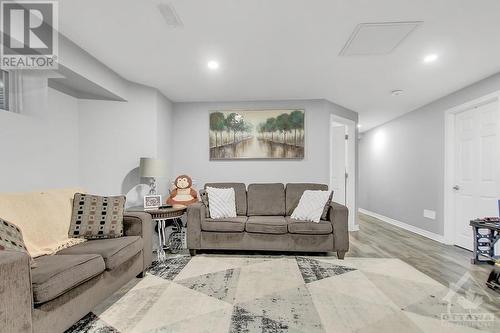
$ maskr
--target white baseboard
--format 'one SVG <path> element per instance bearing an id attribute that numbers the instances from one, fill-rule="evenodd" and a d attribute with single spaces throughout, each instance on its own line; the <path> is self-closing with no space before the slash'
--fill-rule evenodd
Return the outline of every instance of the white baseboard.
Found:
<path id="1" fill-rule="evenodd" d="M 357 224 L 353 226 L 349 226 L 348 231 L 359 231 L 360 227 L 359 229 L 359 224 Z"/>
<path id="2" fill-rule="evenodd" d="M 420 228 L 414 226 L 394 219 L 372 212 L 362 208 L 359 208 L 359 212 L 371 216 L 389 224 L 396 226 L 411 232 L 441 243 L 447 244 L 444 238 L 444 236 L 436 234 Z"/>

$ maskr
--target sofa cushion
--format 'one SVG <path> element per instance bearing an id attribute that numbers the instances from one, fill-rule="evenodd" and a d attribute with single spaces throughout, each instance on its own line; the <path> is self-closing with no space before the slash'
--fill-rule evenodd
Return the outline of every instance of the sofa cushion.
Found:
<path id="1" fill-rule="evenodd" d="M 208 218 L 201 222 L 201 229 L 204 231 L 227 232 L 243 232 L 245 228 L 245 223 L 247 220 L 247 216 L 240 216 L 236 217 L 216 219 Z"/>
<path id="2" fill-rule="evenodd" d="M 141 237 L 137 236 L 128 236 L 119 238 L 96 240 L 90 240 L 84 243 L 76 245 L 58 252 L 58 254 L 69 255 L 96 254 L 103 257 L 107 270 L 112 270 L 128 260 L 138 253 L 143 249 L 143 241 Z"/>
<path id="3" fill-rule="evenodd" d="M 300 199 L 299 203 L 291 215 L 293 219 L 310 221 L 318 223 L 321 219 L 325 209 L 331 207 L 329 202 L 331 191 L 313 190 L 305 190 Z"/>
<path id="4" fill-rule="evenodd" d="M 322 220 L 318 223 L 314 222 L 298 220 L 292 219 L 289 215 L 284 219 L 286 219 L 288 228 L 288 232 L 294 234 L 307 234 L 316 235 L 331 234 L 333 231 L 332 225 L 330 221 L 326 221 Z"/>
<path id="5" fill-rule="evenodd" d="M 271 184 L 250 184 L 248 187 L 248 216 L 285 216 L 285 196 L 284 185 L 280 183 Z"/>
<path id="6" fill-rule="evenodd" d="M 288 230 L 287 229 L 287 222 L 283 216 L 250 216 L 246 224 L 245 230 L 250 233 L 278 234 L 286 234 Z"/>
<path id="7" fill-rule="evenodd" d="M 235 198 L 235 193 L 234 188 L 218 188 L 206 187 L 209 199 L 209 206 L 210 216 L 215 219 L 237 217 L 236 209 Z"/>
<path id="8" fill-rule="evenodd" d="M 205 206 L 206 207 L 205 212 L 205 217 L 208 218 L 210 217 L 208 195 L 205 189 L 200 189 L 199 192 L 200 199 L 201 201 Z"/>
<path id="9" fill-rule="evenodd" d="M 33 259 L 30 255 L 26 247 L 21 230 L 18 226 L 5 220 L 0 217 L 0 251 L 6 250 L 10 250 L 17 251 L 24 253 L 30 256 L 30 264 L 31 268 L 37 267 Z"/>
<path id="10" fill-rule="evenodd" d="M 23 239 L 22 233 L 20 229 L 14 224 L 0 218 L 0 251 L 8 249 L 25 253 L 29 255 Z"/>
<path id="11" fill-rule="evenodd" d="M 102 273 L 105 269 L 105 264 L 103 258 L 96 254 L 86 254 L 84 255 L 52 255 L 35 258 L 36 268 L 32 269 L 32 282 L 34 303 L 39 304 L 52 300 L 86 281 Z"/>
<path id="12" fill-rule="evenodd" d="M 286 185 L 285 194 L 286 192 L 286 215 L 291 215 L 297 206 L 302 195 L 305 190 L 328 190 L 328 186 L 324 184 L 304 183 L 290 183 Z"/>
<path id="13" fill-rule="evenodd" d="M 329 220 L 329 215 L 328 215 L 330 207 L 332 202 L 333 196 L 333 191 L 334 190 L 330 191 L 330 194 L 326 204 L 324 207 L 321 217 L 322 220 Z"/>
<path id="14" fill-rule="evenodd" d="M 71 221 L 69 229 L 69 237 L 92 239 L 114 238 L 123 236 L 123 215 L 126 196 L 116 196 L 108 197 L 88 194 L 76 193 L 73 200 L 73 208 Z"/>
<path id="15" fill-rule="evenodd" d="M 235 192 L 236 208 L 237 215 L 243 216 L 247 215 L 247 196 L 246 185 L 243 183 L 208 183 L 204 185 L 206 190 L 206 187 L 225 188 L 233 188 Z"/>

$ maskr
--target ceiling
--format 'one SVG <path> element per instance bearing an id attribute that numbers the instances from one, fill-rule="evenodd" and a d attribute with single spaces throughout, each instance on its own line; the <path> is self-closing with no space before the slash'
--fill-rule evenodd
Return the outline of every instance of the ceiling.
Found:
<path id="1" fill-rule="evenodd" d="M 173 28 L 167 24 L 156 6 L 163 1 L 143 0 L 74 0 L 60 2 L 60 31 L 112 69 L 127 79 L 157 88 L 173 101 L 218 101 L 304 99 L 324 98 L 358 112 L 364 130 L 383 123 L 474 82 L 500 71 L 500 1 L 496 0 L 212 0 L 173 0 L 164 2 L 172 4 L 183 23 L 183 27 Z M 376 55 L 338 56 L 357 24 L 395 21 L 424 21 L 390 54 Z M 220 61 L 220 68 L 214 72 L 207 69 L 207 61 L 213 59 Z M 425 65 L 422 60 L 429 53 L 439 54 L 439 60 Z M 391 91 L 398 89 L 405 91 L 400 96 L 392 96 Z"/>

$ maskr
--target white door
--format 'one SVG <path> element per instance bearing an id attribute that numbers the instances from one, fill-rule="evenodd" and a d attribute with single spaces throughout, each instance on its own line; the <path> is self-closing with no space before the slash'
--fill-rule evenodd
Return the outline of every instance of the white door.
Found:
<path id="1" fill-rule="evenodd" d="M 346 125 L 332 125 L 332 151 L 331 155 L 332 161 L 332 169 L 331 173 L 332 177 L 331 182 L 333 192 L 334 190 L 333 199 L 334 201 L 341 204 L 346 205 L 346 151 L 347 153 L 346 144 Z"/>
<path id="2" fill-rule="evenodd" d="M 498 216 L 498 205 L 497 201 L 500 197 L 500 151 L 499 138 L 500 140 L 498 100 L 478 106 L 457 114 L 455 120 L 455 184 L 453 189 L 455 193 L 454 240 L 456 245 L 471 250 L 473 246 L 473 236 L 472 229 L 469 224 L 470 220 L 480 217 L 493 216 Z"/>

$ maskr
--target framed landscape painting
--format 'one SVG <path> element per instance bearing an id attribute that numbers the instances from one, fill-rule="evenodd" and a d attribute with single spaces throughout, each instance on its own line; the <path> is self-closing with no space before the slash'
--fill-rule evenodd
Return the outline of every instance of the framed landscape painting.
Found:
<path id="1" fill-rule="evenodd" d="M 305 113 L 303 109 L 275 109 L 271 110 L 254 110 L 214 111 L 210 112 L 209 121 L 210 126 L 209 133 L 210 160 L 238 159 L 304 159 L 304 151 L 305 134 L 304 117 Z"/>

